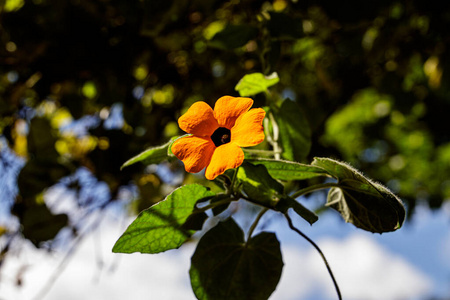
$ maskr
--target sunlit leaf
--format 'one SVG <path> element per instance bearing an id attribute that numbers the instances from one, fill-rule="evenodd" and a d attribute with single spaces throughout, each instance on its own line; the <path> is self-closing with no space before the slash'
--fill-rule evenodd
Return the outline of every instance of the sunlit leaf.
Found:
<path id="1" fill-rule="evenodd" d="M 171 151 L 171 147 L 174 141 L 179 138 L 183 137 L 188 135 L 182 135 L 184 136 L 179 136 L 171 138 L 170 141 L 160 146 L 152 147 L 144 151 L 125 162 L 121 167 L 121 169 L 128 166 L 136 163 L 141 162 L 145 164 L 157 164 L 169 158 L 174 156 Z"/>
<path id="2" fill-rule="evenodd" d="M 268 76 L 264 76 L 262 73 L 254 73 L 245 75 L 238 83 L 235 88 L 239 93 L 242 97 L 255 95 L 259 93 L 264 92 L 270 87 L 278 83 L 279 79 L 278 74 L 275 72 Z"/>
<path id="3" fill-rule="evenodd" d="M 310 152 L 311 144 L 311 132 L 309 124 L 303 112 L 297 104 L 288 99 L 284 101 L 279 109 L 275 111 L 275 116 L 279 129 L 280 139 L 282 150 L 282 157 L 289 160 L 296 161 L 301 161 L 305 159 Z"/>
<path id="4" fill-rule="evenodd" d="M 180 247 L 195 231 L 189 228 L 199 228 L 198 219 L 188 226 L 183 226 L 194 211 L 196 202 L 212 197 L 216 195 L 205 187 L 195 184 L 183 186 L 175 190 L 162 201 L 141 212 L 138 216 L 117 241 L 113 248 L 113 252 L 120 253 L 131 253 L 135 252 L 148 253 L 157 253 Z"/>
<path id="5" fill-rule="evenodd" d="M 121 169 L 130 165 L 134 164 L 138 162 L 142 162 L 146 164 L 156 164 L 161 162 L 167 159 L 168 157 L 168 153 L 170 142 L 160 146 L 150 148 L 144 151 L 125 162 L 121 167 Z"/>
<path id="6" fill-rule="evenodd" d="M 282 272 L 283 264 L 279 241 L 274 233 L 263 232 L 253 237 L 245 243 L 243 230 L 230 218 L 207 232 L 201 239 L 191 260 L 190 276 L 193 290 L 198 299 L 204 300 L 208 299 L 215 300 L 243 299 L 254 300 L 268 299 L 277 286 Z"/>
<path id="7" fill-rule="evenodd" d="M 261 159 L 248 159 L 246 160 L 256 165 L 264 165 L 271 176 L 276 179 L 283 180 L 301 180 L 308 179 L 321 176 L 330 176 L 325 170 L 321 168 L 316 166 L 308 165 L 290 161 L 283 160 L 267 159 L 259 158 Z"/>
<path id="8" fill-rule="evenodd" d="M 283 196 L 284 190 L 284 186 L 270 176 L 264 165 L 254 165 L 245 161 L 238 169 L 237 178 L 237 186 L 239 186 L 242 192 L 250 201 L 268 207 L 274 207 Z"/>
<path id="9" fill-rule="evenodd" d="M 357 227 L 368 231 L 380 233 L 393 231 L 401 227 L 405 218 L 405 209 L 400 199 L 381 184 L 375 183 L 347 164 L 334 160 L 326 158 L 315 158 L 312 164 L 327 170 L 331 175 L 337 179 L 339 187 L 331 188 L 328 195 L 327 205 L 335 209 L 340 212 L 346 222 L 350 222 Z"/>

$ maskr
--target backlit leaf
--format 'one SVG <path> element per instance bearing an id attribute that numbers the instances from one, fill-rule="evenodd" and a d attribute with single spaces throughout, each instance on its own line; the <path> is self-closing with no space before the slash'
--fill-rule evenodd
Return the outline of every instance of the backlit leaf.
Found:
<path id="1" fill-rule="evenodd" d="M 238 169 L 237 180 L 237 186 L 239 186 L 243 194 L 248 197 L 250 201 L 268 207 L 274 207 L 283 196 L 284 190 L 283 185 L 271 177 L 264 165 L 254 165 L 245 161 Z"/>
<path id="2" fill-rule="evenodd" d="M 244 234 L 240 227 L 231 218 L 208 231 L 201 239 L 191 260 L 190 276 L 193 290 L 198 299 L 204 300 L 208 299 L 215 300 L 243 299 L 254 300 L 268 299 L 277 286 L 282 272 L 283 264 L 279 241 L 274 233 L 263 232 L 251 238 L 247 243 L 244 239 Z"/>
<path id="3" fill-rule="evenodd" d="M 113 252 L 120 253 L 131 253 L 135 252 L 148 253 L 157 253 L 180 247 L 195 231 L 190 228 L 199 228 L 198 220 L 203 221 L 204 218 L 189 218 L 193 212 L 197 202 L 213 197 L 215 194 L 205 187 L 195 184 L 183 186 L 175 190 L 162 201 L 141 212 L 138 216 L 117 241 L 113 248 Z M 193 223 L 185 226 L 188 217 Z"/>
<path id="4" fill-rule="evenodd" d="M 273 178 L 272 178 L 264 164 L 254 165 L 248 162 L 244 162 L 238 169 L 237 180 L 237 186 L 240 187 L 241 191 L 251 202 L 285 213 L 291 208 L 300 216 L 312 225 L 319 217 L 295 200 L 284 194 L 284 186 L 279 182 Z M 272 162 L 276 165 L 275 161 L 269 160 L 260 160 L 268 163 L 269 167 Z M 316 171 L 321 169 L 320 168 L 316 168 Z M 321 173 L 325 172 L 323 169 Z"/>
<path id="5" fill-rule="evenodd" d="M 146 164 L 157 164 L 161 162 L 174 156 L 171 150 L 171 146 L 177 139 L 185 137 L 191 134 L 184 134 L 186 135 L 172 137 L 168 142 L 160 146 L 152 147 L 135 156 L 124 163 L 121 167 L 122 170 L 125 167 L 133 164 L 139 162 Z"/>
<path id="6" fill-rule="evenodd" d="M 246 160 L 256 165 L 264 165 L 271 176 L 276 179 L 283 180 L 301 180 L 308 179 L 321 176 L 330 176 L 325 170 L 321 168 L 316 166 L 308 165 L 290 161 L 269 159 L 262 159 L 248 159 Z"/>
<path id="7" fill-rule="evenodd" d="M 238 83 L 234 89 L 239 92 L 240 96 L 244 97 L 249 96 L 255 95 L 259 93 L 264 92 L 270 87 L 278 83 L 279 79 L 278 74 L 275 72 L 268 76 L 265 76 L 261 73 L 254 73 L 245 75 Z"/>
<path id="8" fill-rule="evenodd" d="M 401 227 L 405 218 L 405 209 L 400 199 L 385 187 L 378 183 L 372 181 L 350 166 L 341 162 L 327 158 L 315 158 L 312 164 L 320 167 L 326 170 L 334 177 L 338 180 L 339 187 L 331 188 L 328 195 L 327 205 L 335 209 L 340 212 L 346 222 L 350 222 L 357 227 L 368 231 L 380 233 L 393 231 Z"/>
<path id="9" fill-rule="evenodd" d="M 170 140 L 169 142 L 163 145 L 155 147 L 150 148 L 144 151 L 125 162 L 121 167 L 121 169 L 130 165 L 134 164 L 138 162 L 142 162 L 146 164 L 157 164 L 167 159 L 168 157 L 169 146 L 173 143 Z"/>

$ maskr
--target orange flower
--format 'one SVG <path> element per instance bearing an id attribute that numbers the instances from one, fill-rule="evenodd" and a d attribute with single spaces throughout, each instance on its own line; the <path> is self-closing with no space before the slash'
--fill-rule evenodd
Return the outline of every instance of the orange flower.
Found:
<path id="1" fill-rule="evenodd" d="M 236 168 L 242 164 L 244 159 L 244 153 L 241 147 L 247 147 L 254 146 L 262 142 L 265 138 L 262 123 L 265 116 L 265 111 L 260 108 L 249 109 L 253 103 L 253 99 L 240 97 L 223 96 L 215 102 L 214 110 L 206 103 L 201 101 L 195 103 L 189 108 L 187 112 L 178 119 L 178 123 L 181 129 L 192 135 L 178 139 L 173 144 L 171 150 L 176 157 L 183 161 L 186 171 L 192 173 L 197 173 L 206 167 L 205 178 L 211 180 L 222 174 L 228 169 Z"/>

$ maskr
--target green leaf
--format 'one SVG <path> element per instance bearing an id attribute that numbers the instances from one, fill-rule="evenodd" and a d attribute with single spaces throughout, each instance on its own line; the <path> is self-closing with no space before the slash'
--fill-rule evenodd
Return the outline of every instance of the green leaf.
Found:
<path id="1" fill-rule="evenodd" d="M 248 162 L 244 162 L 238 169 L 237 178 L 237 184 L 240 188 L 242 193 L 251 201 L 266 207 L 273 208 L 284 195 L 284 189 L 283 185 L 271 177 L 265 166 L 261 165 L 256 166 Z"/>
<path id="2" fill-rule="evenodd" d="M 318 220 L 318 216 L 313 212 L 308 209 L 294 199 L 290 197 L 283 197 L 276 206 L 275 209 L 283 213 L 286 213 L 288 209 L 292 208 L 298 215 L 304 219 L 309 223 L 312 225 L 314 223 Z"/>
<path id="3" fill-rule="evenodd" d="M 185 135 L 172 137 L 168 142 L 162 145 L 150 148 L 135 156 L 124 163 L 121 167 L 121 169 L 128 166 L 136 163 L 141 162 L 145 164 L 157 164 L 175 155 L 171 152 L 171 147 L 174 142 L 180 138 L 191 135 L 186 133 Z"/>
<path id="4" fill-rule="evenodd" d="M 217 300 L 242 299 L 255 300 L 268 299 L 275 289 L 281 276 L 283 265 L 279 242 L 274 233 L 263 232 L 251 238 L 247 243 L 244 239 L 244 234 L 240 227 L 231 218 L 208 231 L 201 239 L 191 260 L 190 277 L 193 290 L 197 298 L 201 300 Z"/>
<path id="5" fill-rule="evenodd" d="M 357 179 L 363 181 L 369 180 L 358 171 L 349 165 L 345 163 L 332 159 L 328 158 L 315 157 L 311 165 L 316 166 L 321 168 L 330 174 L 330 175 L 339 180 L 348 179 Z"/>
<path id="6" fill-rule="evenodd" d="M 118 253 L 131 253 L 135 252 L 148 253 L 157 253 L 172 249 L 179 248 L 195 231 L 185 227 L 198 228 L 198 218 L 194 218 L 193 223 L 188 226 L 184 225 L 193 212 L 198 201 L 203 201 L 216 195 L 203 186 L 195 184 L 183 186 L 175 190 L 162 201 L 141 212 L 138 216 L 121 236 L 115 244 L 112 251 Z"/>
<path id="7" fill-rule="evenodd" d="M 150 148 L 144 151 L 125 162 L 121 167 L 121 169 L 138 162 L 142 162 L 146 164 L 157 164 L 167 159 L 168 157 L 169 146 L 170 146 L 172 142 L 171 141 L 161 146 L 159 146 Z"/>
<path id="8" fill-rule="evenodd" d="M 256 165 L 264 165 L 268 171 L 271 176 L 276 179 L 289 181 L 290 180 L 303 180 L 317 177 L 322 176 L 330 176 L 325 170 L 321 168 L 316 166 L 308 165 L 290 161 L 269 159 L 257 158 L 259 159 L 245 159 L 248 161 Z"/>
<path id="9" fill-rule="evenodd" d="M 210 39 L 209 45 L 213 47 L 225 50 L 231 50 L 245 45 L 251 40 L 257 37 L 258 31 L 257 29 L 251 26 L 245 25 L 227 25 L 223 30 L 215 34 L 211 40 Z"/>
<path id="10" fill-rule="evenodd" d="M 396 230 L 401 227 L 405 218 L 405 209 L 400 199 L 385 187 L 378 183 L 373 182 L 351 166 L 341 162 L 327 158 L 315 158 L 312 164 L 321 167 L 338 180 L 339 187 L 331 188 L 328 195 L 327 205 L 335 209 L 340 212 L 346 222 L 350 222 L 359 228 L 372 232 L 382 233 Z"/>
<path id="11" fill-rule="evenodd" d="M 278 83 L 279 79 L 278 74 L 275 72 L 266 77 L 261 73 L 254 73 L 245 75 L 237 84 L 235 88 L 239 93 L 242 97 L 255 95 L 259 93 L 267 91 L 268 88 Z"/>
<path id="12" fill-rule="evenodd" d="M 280 167 L 286 164 L 290 166 L 290 162 L 264 159 L 250 161 L 262 164 L 254 165 L 247 161 L 238 169 L 237 180 L 237 185 L 241 187 L 242 192 L 248 196 L 249 200 L 260 205 L 274 209 L 285 214 L 290 207 L 300 216 L 308 222 L 312 224 L 318 220 L 317 215 L 306 208 L 294 199 L 284 194 L 284 186 L 271 177 L 270 170 L 266 167 Z M 308 177 L 306 165 L 293 163 L 298 165 L 299 170 L 291 169 L 302 179 L 314 177 L 312 176 Z M 317 167 L 309 166 L 312 172 L 320 171 L 322 175 L 327 174 L 325 171 Z M 281 175 L 282 179 L 289 178 Z M 278 169 L 275 168 L 275 174 L 276 173 Z"/>
<path id="13" fill-rule="evenodd" d="M 274 111 L 275 118 L 279 128 L 281 146 L 283 150 L 282 155 L 285 159 L 295 161 L 302 161 L 306 158 L 310 151 L 311 145 L 311 132 L 309 124 L 303 112 L 296 103 L 288 99 L 286 99 L 278 110 Z"/>

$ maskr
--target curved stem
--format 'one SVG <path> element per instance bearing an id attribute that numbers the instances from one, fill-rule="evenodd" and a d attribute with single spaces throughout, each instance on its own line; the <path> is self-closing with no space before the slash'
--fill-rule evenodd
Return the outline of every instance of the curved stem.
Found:
<path id="1" fill-rule="evenodd" d="M 296 198 L 305 194 L 313 192 L 317 190 L 330 188 L 333 187 L 338 187 L 340 186 L 336 183 L 323 183 L 321 184 L 313 185 L 300 190 L 290 195 L 292 198 Z"/>
<path id="2" fill-rule="evenodd" d="M 268 208 L 264 207 L 259 213 L 255 220 L 251 226 L 249 230 L 248 235 L 247 242 L 250 239 L 258 223 L 262 217 L 268 210 Z"/>
<path id="3" fill-rule="evenodd" d="M 316 244 L 308 237 L 302 232 L 293 225 L 292 221 L 286 212 L 285 214 L 284 214 L 286 218 L 290 228 L 296 232 L 309 242 L 319 253 L 323 260 L 325 264 L 329 274 L 330 275 L 337 293 L 338 297 L 339 300 L 342 300 L 342 298 L 340 290 L 334 276 L 330 267 L 323 253 L 317 244 Z"/>

